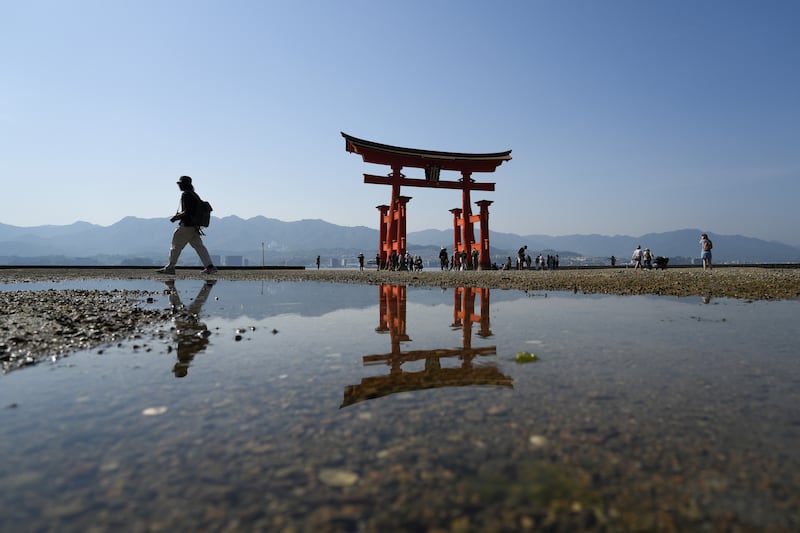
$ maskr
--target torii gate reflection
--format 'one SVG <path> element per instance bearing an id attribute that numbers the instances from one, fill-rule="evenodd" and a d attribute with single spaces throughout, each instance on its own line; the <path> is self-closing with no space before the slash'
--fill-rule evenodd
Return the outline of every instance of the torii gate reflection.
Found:
<path id="1" fill-rule="evenodd" d="M 403 351 L 401 343 L 411 341 L 406 331 L 406 285 L 380 285 L 379 290 L 379 324 L 375 331 L 390 334 L 391 353 L 362 356 L 365 366 L 384 364 L 391 368 L 388 375 L 361 378 L 361 384 L 345 386 L 342 408 L 366 400 L 378 398 L 400 392 L 443 387 L 489 385 L 513 388 L 513 379 L 509 376 L 502 374 L 494 363 L 473 365 L 475 357 L 496 355 L 496 346 L 472 348 L 472 326 L 476 323 L 480 324 L 476 335 L 486 338 L 491 336 L 489 313 L 489 288 L 462 287 L 453 289 L 454 304 L 452 328 L 460 328 L 462 332 L 462 349 L 444 349 Z M 425 360 L 424 370 L 414 372 L 402 370 L 403 363 Z M 460 367 L 442 367 L 441 358 L 458 357 L 461 361 Z M 475 298 L 480 297 L 480 314 L 475 314 Z"/>

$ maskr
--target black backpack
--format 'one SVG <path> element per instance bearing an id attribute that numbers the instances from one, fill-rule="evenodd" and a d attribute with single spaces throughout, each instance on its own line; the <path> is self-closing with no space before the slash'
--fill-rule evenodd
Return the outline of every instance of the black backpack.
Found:
<path id="1" fill-rule="evenodd" d="M 214 210 L 209 202 L 202 200 L 195 192 L 195 195 L 198 201 L 195 213 L 193 215 L 193 219 L 197 226 L 204 227 L 208 227 L 210 224 L 211 212 Z"/>

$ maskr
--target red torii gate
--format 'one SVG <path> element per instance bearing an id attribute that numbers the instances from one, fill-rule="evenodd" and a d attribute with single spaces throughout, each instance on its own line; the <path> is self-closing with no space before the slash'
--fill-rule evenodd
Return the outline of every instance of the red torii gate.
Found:
<path id="1" fill-rule="evenodd" d="M 386 177 L 364 174 L 364 183 L 392 185 L 391 204 L 377 206 L 380 212 L 380 239 L 379 258 L 381 267 L 386 266 L 393 251 L 402 256 L 406 251 L 406 205 L 411 198 L 400 194 L 400 186 L 424 187 L 462 190 L 462 208 L 449 210 L 453 213 L 454 235 L 453 252 L 457 258 L 462 251 L 466 252 L 468 265 L 472 262 L 471 253 L 477 250 L 481 268 L 490 268 L 488 208 L 492 201 L 484 200 L 477 202 L 480 208 L 479 215 L 472 216 L 470 194 L 472 190 L 494 191 L 495 183 L 478 183 L 471 177 L 474 172 L 493 172 L 505 161 L 511 160 L 511 150 L 496 153 L 474 154 L 423 150 L 391 146 L 356 138 L 341 131 L 346 143 L 346 151 L 361 155 L 364 162 L 389 166 L 393 170 Z M 425 172 L 425 179 L 408 178 L 401 172 L 403 167 L 422 168 Z M 462 177 L 457 181 L 440 181 L 440 170 L 459 171 Z M 480 241 L 475 243 L 473 224 L 480 223 Z"/>

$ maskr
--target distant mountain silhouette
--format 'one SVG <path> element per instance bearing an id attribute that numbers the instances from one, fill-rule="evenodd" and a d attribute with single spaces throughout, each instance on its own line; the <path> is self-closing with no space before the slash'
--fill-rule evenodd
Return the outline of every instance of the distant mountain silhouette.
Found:
<path id="1" fill-rule="evenodd" d="M 22 227 L 0 224 L 0 264 L 73 263 L 100 264 L 158 264 L 165 260 L 174 225 L 164 218 L 149 219 L 126 217 L 108 227 L 82 222 L 61 226 L 48 225 L 32 227 Z M 310 264 L 317 254 L 332 258 L 346 257 L 352 259 L 361 251 L 371 258 L 378 245 L 378 231 L 364 226 L 352 227 L 340 226 L 320 220 L 305 220 L 286 222 L 261 216 L 244 220 L 234 215 L 222 218 L 213 218 L 204 240 L 212 254 L 223 256 L 243 256 L 253 264 L 261 264 L 262 246 L 269 264 Z M 627 262 L 636 245 L 650 248 L 654 254 L 674 258 L 696 258 L 699 254 L 699 229 L 684 229 L 638 236 L 570 235 L 559 236 L 531 235 L 491 232 L 492 255 L 501 258 L 510 255 L 514 257 L 519 246 L 527 245 L 530 255 L 553 253 L 566 257 L 608 258 L 614 254 L 621 263 Z M 709 233 L 714 245 L 714 262 L 769 263 L 800 262 L 800 249 L 783 243 L 741 236 Z M 411 254 L 435 258 L 441 245 L 452 251 L 452 230 L 426 230 L 407 234 Z M 190 263 L 197 259 L 188 247 L 181 258 Z"/>

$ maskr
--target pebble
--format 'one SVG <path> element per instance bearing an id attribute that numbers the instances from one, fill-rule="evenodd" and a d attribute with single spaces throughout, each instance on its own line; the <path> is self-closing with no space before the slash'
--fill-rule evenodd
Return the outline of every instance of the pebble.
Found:
<path id="1" fill-rule="evenodd" d="M 358 474 L 350 471 L 337 469 L 322 469 L 319 473 L 319 478 L 324 484 L 335 487 L 347 487 L 355 484 L 359 478 Z"/>

